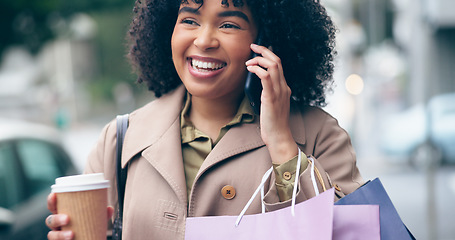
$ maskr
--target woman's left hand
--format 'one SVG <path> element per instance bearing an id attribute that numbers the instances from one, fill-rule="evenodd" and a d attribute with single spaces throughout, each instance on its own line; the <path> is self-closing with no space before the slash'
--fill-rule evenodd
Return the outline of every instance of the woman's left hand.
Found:
<path id="1" fill-rule="evenodd" d="M 283 163 L 293 158 L 298 152 L 298 148 L 292 136 L 289 125 L 290 104 L 291 90 L 287 84 L 284 76 L 280 58 L 267 48 L 263 46 L 252 44 L 251 49 L 255 52 L 262 55 L 246 61 L 247 70 L 257 75 L 261 80 L 263 88 L 261 96 L 261 106 L 260 115 L 261 135 L 264 142 L 268 148 L 274 163 Z"/>

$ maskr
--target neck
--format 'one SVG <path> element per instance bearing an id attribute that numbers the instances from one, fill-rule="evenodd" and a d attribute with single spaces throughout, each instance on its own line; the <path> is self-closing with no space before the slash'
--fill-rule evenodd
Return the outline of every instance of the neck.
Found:
<path id="1" fill-rule="evenodd" d="M 192 95 L 191 102 L 191 107 L 189 113 L 189 117 L 195 127 L 211 137 L 214 141 L 218 136 L 219 132 L 221 128 L 231 121 L 235 115 L 244 96 L 241 93 L 239 96 L 228 99 L 209 99 L 199 98 Z"/>

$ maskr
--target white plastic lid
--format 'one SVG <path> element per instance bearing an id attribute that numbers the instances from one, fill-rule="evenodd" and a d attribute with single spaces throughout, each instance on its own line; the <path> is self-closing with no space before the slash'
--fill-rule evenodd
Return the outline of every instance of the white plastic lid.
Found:
<path id="1" fill-rule="evenodd" d="M 52 192 L 56 193 L 67 192 L 72 192 L 92 190 L 107 188 L 109 187 L 109 181 L 104 179 L 104 173 L 94 173 L 92 174 L 86 174 L 70 176 L 62 177 L 56 179 L 55 184 L 51 186 Z"/>

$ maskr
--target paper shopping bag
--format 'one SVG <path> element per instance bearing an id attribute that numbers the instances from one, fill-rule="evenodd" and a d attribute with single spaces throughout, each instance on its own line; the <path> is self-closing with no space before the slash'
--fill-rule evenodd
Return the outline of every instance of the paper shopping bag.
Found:
<path id="1" fill-rule="evenodd" d="M 380 240 L 380 226 L 379 205 L 336 205 L 334 206 L 333 229 L 333 240 L 353 240 L 357 239 L 362 240 Z"/>
<path id="2" fill-rule="evenodd" d="M 311 158 L 311 179 L 316 196 L 304 202 L 295 205 L 298 182 L 298 177 L 295 181 L 292 198 L 292 203 L 290 207 L 271 212 L 265 213 L 265 208 L 263 199 L 264 195 L 264 191 L 263 187 L 270 175 L 273 169 L 271 167 L 264 175 L 260 184 L 242 211 L 239 216 L 222 216 L 187 218 L 186 223 L 185 239 L 190 240 L 219 239 L 217 240 L 246 239 L 312 239 L 322 240 L 329 239 L 344 240 L 366 239 L 371 240 L 379 240 L 379 211 L 378 206 L 367 205 L 341 206 L 333 206 L 334 192 L 334 188 L 330 189 L 320 194 L 317 188 L 317 184 L 314 175 L 314 159 Z M 260 190 L 261 192 L 263 214 L 247 215 L 244 214 Z M 301 156 L 300 150 L 296 166 L 300 166 Z M 299 175 L 298 167 L 295 175 Z"/>
<path id="3" fill-rule="evenodd" d="M 382 240 L 400 240 L 415 239 L 406 227 L 399 216 L 394 206 L 382 184 L 378 178 L 368 182 L 353 192 L 349 194 L 334 204 L 339 205 L 348 205 L 371 204 L 379 205 L 380 217 L 380 232 Z"/>
<path id="4" fill-rule="evenodd" d="M 328 240 L 332 239 L 333 213 L 333 208 L 334 190 L 331 189 L 313 198 L 295 205 L 295 213 L 292 217 L 290 207 L 284 208 L 276 211 L 244 216 L 236 228 L 235 223 L 238 216 L 223 216 L 187 218 L 186 223 L 185 240 L 200 240 L 209 239 L 226 240 L 259 239 L 263 240 L 270 239 L 285 239 L 289 240 L 296 239 Z"/>
<path id="5" fill-rule="evenodd" d="M 379 213 L 379 205 L 333 205 L 333 198 L 330 200 L 329 191 L 333 192 L 333 188 L 311 199 L 296 205 L 295 206 L 295 217 L 291 215 L 290 207 L 275 211 L 262 214 L 249 215 L 245 215 L 238 227 L 235 227 L 236 216 L 199 217 L 193 218 L 187 218 L 185 236 L 185 240 L 208 239 L 226 240 L 237 239 L 322 239 L 345 240 L 365 239 L 372 240 L 380 240 Z M 330 208 L 333 208 L 333 219 L 330 223 L 331 216 L 322 217 L 323 214 L 330 214 Z"/>

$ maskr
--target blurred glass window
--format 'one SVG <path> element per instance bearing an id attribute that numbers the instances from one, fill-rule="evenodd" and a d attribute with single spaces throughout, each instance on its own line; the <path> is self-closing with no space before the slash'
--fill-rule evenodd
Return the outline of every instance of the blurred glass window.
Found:
<path id="1" fill-rule="evenodd" d="M 22 200 L 24 196 L 24 192 L 22 187 L 23 179 L 19 176 L 21 176 L 21 170 L 17 160 L 17 157 L 15 153 L 13 143 L 11 142 L 1 142 L 0 145 L 0 207 L 8 208 L 9 209 Z"/>
<path id="2" fill-rule="evenodd" d="M 28 185 L 27 194 L 30 196 L 35 193 L 46 188 L 50 189 L 50 187 L 54 182 L 55 178 L 61 175 L 58 164 L 58 158 L 57 149 L 52 145 L 45 142 L 34 140 L 22 140 L 17 143 L 17 150 L 23 166 L 25 175 Z"/>

